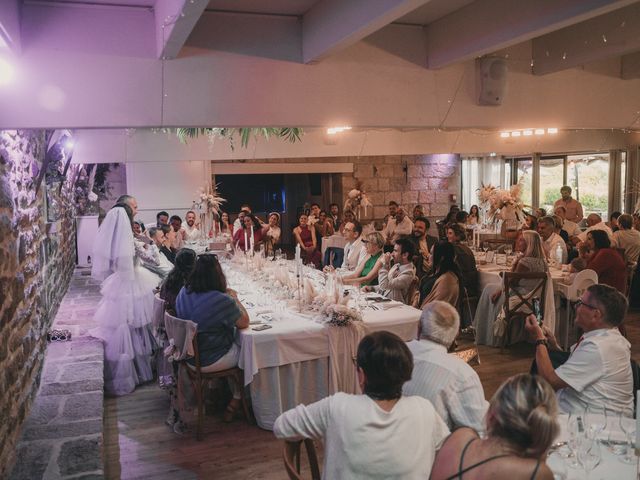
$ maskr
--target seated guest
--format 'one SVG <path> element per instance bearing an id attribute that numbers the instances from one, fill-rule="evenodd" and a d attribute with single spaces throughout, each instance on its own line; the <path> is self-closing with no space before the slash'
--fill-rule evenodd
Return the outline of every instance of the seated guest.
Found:
<path id="1" fill-rule="evenodd" d="M 562 238 L 566 245 L 569 241 L 569 234 L 563 228 L 563 221 L 561 217 L 557 215 L 554 215 L 550 217 L 552 217 L 554 221 L 555 225 L 554 231 L 557 234 Z"/>
<path id="2" fill-rule="evenodd" d="M 160 227 L 163 225 L 168 225 L 169 223 L 169 216 L 168 212 L 164 211 L 161 211 L 157 213 L 156 217 L 157 221 L 155 226 Z"/>
<path id="3" fill-rule="evenodd" d="M 455 221 L 455 223 L 459 225 L 463 230 L 467 228 L 466 227 L 468 219 L 468 214 L 466 211 L 462 210 L 456 214 Z"/>
<path id="4" fill-rule="evenodd" d="M 329 217 L 329 219 L 332 223 L 332 227 L 333 225 L 334 232 L 338 231 L 341 223 L 339 208 L 338 204 L 335 203 L 331 203 L 330 206 Z"/>
<path id="5" fill-rule="evenodd" d="M 606 285 L 597 284 L 588 287 L 577 304 L 575 323 L 584 333 L 564 356 L 566 361 L 554 368 L 549 352 L 562 351 L 552 332 L 545 328 L 541 330 L 534 315 L 527 316 L 525 328 L 536 340 L 535 366 L 538 375 L 548 381 L 557 393 L 558 401 L 561 410 L 566 413 L 583 412 L 587 406 L 601 410 L 605 408 L 619 412 L 628 417 L 633 417 L 633 381 L 630 360 L 630 344 L 621 334 L 618 328 L 622 323 L 627 309 L 627 301 L 623 295 L 615 289 Z M 555 359 L 563 357 L 559 355 Z"/>
<path id="6" fill-rule="evenodd" d="M 343 228 L 343 233 L 348 242 L 344 248 L 343 261 L 340 267 L 344 270 L 353 271 L 367 258 L 367 250 L 362 241 L 361 235 L 362 233 L 362 224 L 357 221 L 350 222 Z"/>
<path id="7" fill-rule="evenodd" d="M 246 213 L 251 214 L 252 211 L 250 206 L 247 204 L 242 204 L 238 216 L 234 222 L 233 226 L 233 230 L 234 234 L 237 230 L 239 230 L 243 228 L 243 218 Z"/>
<path id="8" fill-rule="evenodd" d="M 585 241 L 588 233 L 595 230 L 601 230 L 605 231 L 611 240 L 613 233 L 611 230 L 601 218 L 598 214 L 593 213 L 588 215 L 586 220 L 588 227 L 585 231 L 576 236 L 571 238 L 572 243 L 577 244 Z"/>
<path id="9" fill-rule="evenodd" d="M 608 225 L 614 233 L 619 230 L 619 224 L 618 220 L 621 215 L 621 212 L 617 211 L 615 211 L 611 213 L 609 217 L 610 221 L 607 223 Z"/>
<path id="10" fill-rule="evenodd" d="M 196 213 L 191 210 L 186 213 L 185 219 L 187 224 L 182 226 L 182 230 L 184 231 L 184 237 L 185 241 L 193 242 L 199 240 L 201 236 L 201 233 L 196 224 Z"/>
<path id="11" fill-rule="evenodd" d="M 334 234 L 333 226 L 331 221 L 327 219 L 327 214 L 325 210 L 320 210 L 319 215 L 317 221 L 313 225 L 314 229 L 315 227 L 316 238 L 318 242 L 318 249 L 321 250 L 322 244 L 322 238 L 330 236 Z"/>
<path id="12" fill-rule="evenodd" d="M 536 218 L 540 219 L 548 215 L 545 209 L 543 208 L 536 208 L 534 211 L 534 216 L 535 214 Z"/>
<path id="13" fill-rule="evenodd" d="M 175 262 L 175 253 L 171 250 L 170 245 L 170 239 L 168 239 L 165 233 L 163 228 L 153 227 L 149 229 L 149 235 L 151 239 L 152 239 L 160 254 L 164 258 L 173 265 Z M 164 227 L 170 232 L 170 228 L 167 229 L 168 225 Z"/>
<path id="14" fill-rule="evenodd" d="M 214 372 L 237 367 L 240 351 L 237 341 L 237 330 L 249 327 L 249 317 L 233 290 L 228 289 L 225 276 L 215 254 L 205 254 L 198 257 L 191 275 L 187 279 L 185 285 L 180 291 L 176 300 L 176 311 L 179 318 L 191 320 L 198 325 L 197 341 L 202 372 Z M 240 387 L 233 381 L 228 381 L 233 397 L 228 405 L 223 418 L 227 422 L 232 420 L 241 403 Z M 190 365 L 194 365 L 193 360 L 189 360 Z"/>
<path id="15" fill-rule="evenodd" d="M 343 216 L 343 220 L 339 227 L 339 233 L 343 235 L 343 231 L 344 227 L 347 223 L 354 222 L 356 219 L 355 213 L 352 210 L 348 209 L 344 211 Z"/>
<path id="16" fill-rule="evenodd" d="M 430 253 L 434 245 L 438 242 L 438 238 L 427 234 L 429 233 L 430 223 L 426 217 L 419 217 L 415 219 L 412 235 L 417 247 L 416 255 L 414 257 L 414 262 L 416 266 L 416 274 L 420 280 L 429 272 L 430 266 Z"/>
<path id="17" fill-rule="evenodd" d="M 420 217 L 425 217 L 425 213 L 423 205 L 417 204 L 414 207 L 413 211 L 412 220 L 415 222 L 416 219 Z"/>
<path id="18" fill-rule="evenodd" d="M 402 235 L 411 235 L 413 230 L 413 223 L 405 213 L 404 207 L 398 207 L 394 219 L 389 219 L 382 232 L 386 245 L 392 248 L 395 241 Z"/>
<path id="19" fill-rule="evenodd" d="M 419 396 L 402 396 L 402 385 L 410 379 L 413 366 L 411 354 L 406 345 L 400 338 L 389 332 L 381 331 L 365 336 L 359 344 L 357 354 L 357 374 L 363 395 L 354 395 L 338 393 L 307 406 L 301 405 L 280 415 L 274 424 L 274 433 L 277 438 L 291 440 L 305 438 L 325 440 L 323 478 L 330 479 L 387 479 L 391 478 L 416 479 L 428 479 L 437 449 L 450 432 L 429 401 Z"/>
<path id="20" fill-rule="evenodd" d="M 476 330 L 476 343 L 484 345 L 495 345 L 498 339 L 494 337 L 494 324 L 498 318 L 498 314 L 502 310 L 505 299 L 502 282 L 488 284 L 482 292 L 474 318 L 473 324 Z M 516 249 L 524 253 L 517 257 L 512 266 L 511 271 L 520 273 L 539 272 L 547 272 L 548 268 L 540 236 L 537 232 L 530 230 L 525 230 L 517 242 Z M 537 284 L 537 280 L 524 280 L 516 287 L 522 296 L 526 294 Z M 513 295 L 510 300 L 517 301 L 517 296 Z"/>
<path id="21" fill-rule="evenodd" d="M 537 230 L 543 240 L 542 245 L 547 259 L 555 261 L 558 247 L 561 249 L 561 264 L 567 263 L 568 255 L 566 244 L 562 237 L 555 232 L 556 226 L 555 220 L 549 216 L 545 216 L 538 219 L 538 225 Z"/>
<path id="22" fill-rule="evenodd" d="M 308 224 L 311 226 L 318 222 L 320 218 L 320 213 L 321 211 L 320 207 L 318 203 L 311 203 L 309 212 L 308 217 Z"/>
<path id="23" fill-rule="evenodd" d="M 455 261 L 459 269 L 462 280 L 462 284 L 466 290 L 468 295 L 473 296 L 477 295 L 478 276 L 479 276 L 474 255 L 470 248 L 462 243 L 466 240 L 466 232 L 459 224 L 455 223 L 448 226 L 447 231 L 447 240 L 454 245 L 455 255 Z"/>
<path id="24" fill-rule="evenodd" d="M 384 241 L 382 235 L 378 232 L 374 232 L 367 235 L 362 241 L 365 246 L 367 254 L 366 260 L 359 264 L 353 273 L 347 275 L 342 278 L 344 284 L 351 284 L 361 286 L 378 284 L 378 273 L 381 266 L 381 261 L 379 261 L 383 253 Z"/>
<path id="25" fill-rule="evenodd" d="M 187 248 L 182 248 L 177 254 L 174 268 L 169 273 L 161 285 L 159 295 L 166 303 L 166 308 L 171 314 L 175 314 L 175 305 L 176 299 L 180 291 L 185 284 L 194 266 L 197 256 L 194 250 Z"/>
<path id="26" fill-rule="evenodd" d="M 461 359 L 447 352 L 458 334 L 460 325 L 459 315 L 456 309 L 446 302 L 434 301 L 426 306 L 421 314 L 419 339 L 408 342 L 408 346 L 413 355 L 414 363 L 412 378 L 403 386 L 403 395 L 418 395 L 428 399 L 451 430 L 464 426 L 483 432 L 483 421 L 488 405 L 485 399 L 483 387 L 475 370 Z"/>
<path id="27" fill-rule="evenodd" d="M 410 287 L 415 277 L 415 268 L 412 262 L 415 249 L 413 242 L 409 239 L 405 238 L 401 238 L 395 241 L 394 249 L 392 253 L 385 253 L 381 258 L 381 266 L 378 272 L 378 286 L 374 286 L 364 287 L 365 291 L 375 291 L 381 294 L 387 298 L 405 303 L 409 303 L 410 299 L 406 299 Z M 393 257 L 394 264 L 391 268 L 390 263 Z"/>
<path id="28" fill-rule="evenodd" d="M 254 250 L 258 250 L 264 239 L 263 238 L 262 228 L 258 220 L 250 213 L 245 213 L 243 216 L 243 223 L 241 228 L 234 232 L 233 239 L 234 245 L 242 251 L 245 252 L 251 249 L 251 240 L 252 236 L 251 231 L 253 227 L 253 238 L 254 244 L 253 246 Z"/>
<path id="29" fill-rule="evenodd" d="M 178 251 L 173 246 L 177 235 L 173 228 L 169 225 L 162 224 L 159 228 L 163 231 L 165 239 L 164 245 L 170 250 L 174 257 L 169 259 L 173 262 L 175 261 L 175 255 Z"/>
<path id="30" fill-rule="evenodd" d="M 151 227 L 149 230 L 149 236 L 153 243 L 144 249 L 146 254 L 142 256 L 143 266 L 159 275 L 163 278 L 167 276 L 170 271 L 174 268 L 174 264 L 169 260 L 169 256 L 172 256 L 172 251 L 164 245 L 166 241 L 162 229 L 155 227 Z"/>
<path id="31" fill-rule="evenodd" d="M 566 231 L 570 238 L 571 237 L 576 236 L 580 234 L 581 230 L 577 223 L 571 221 L 566 218 L 566 208 L 563 206 L 557 206 L 554 210 L 555 215 L 558 215 L 563 221 L 562 225 L 562 229 Z"/>
<path id="32" fill-rule="evenodd" d="M 389 221 L 390 220 L 395 219 L 398 207 L 398 203 L 396 201 L 392 200 L 388 202 L 388 214 L 384 217 L 383 222 L 385 226 Z"/>
<path id="33" fill-rule="evenodd" d="M 228 213 L 226 212 L 222 212 L 221 211 L 219 224 L 221 233 L 233 236 L 233 223 L 230 222 L 230 218 Z"/>
<path id="34" fill-rule="evenodd" d="M 145 244 L 149 244 L 152 243 L 151 239 L 143 233 L 144 231 L 144 225 L 142 222 L 134 221 L 132 224 L 132 229 L 135 240 L 139 241 Z"/>
<path id="35" fill-rule="evenodd" d="M 455 262 L 455 250 L 453 245 L 448 242 L 440 242 L 435 245 L 433 249 L 431 274 L 423 279 L 420 286 L 420 290 L 421 308 L 423 309 L 431 302 L 437 300 L 447 302 L 456 308 L 459 298 L 461 281 L 459 269 Z"/>
<path id="36" fill-rule="evenodd" d="M 169 223 L 172 228 L 174 233 L 171 244 L 171 248 L 175 251 L 179 250 L 184 245 L 185 237 L 184 230 L 182 230 L 182 219 L 176 215 L 172 215 L 170 219 Z"/>
<path id="37" fill-rule="evenodd" d="M 476 225 L 480 223 L 479 214 L 479 208 L 476 204 L 472 205 L 469 212 L 469 216 L 467 222 L 468 225 Z"/>
<path id="38" fill-rule="evenodd" d="M 598 275 L 598 283 L 612 286 L 622 293 L 626 293 L 627 281 L 627 275 L 626 262 L 622 255 L 616 250 L 610 247 L 610 240 L 606 232 L 599 230 L 593 230 L 587 233 L 586 244 L 589 249 L 591 254 L 587 262 L 587 268 L 595 271 Z"/>
<path id="39" fill-rule="evenodd" d="M 267 256 L 273 256 L 280 243 L 281 237 L 280 218 L 280 214 L 276 212 L 271 212 L 268 217 L 268 223 L 262 227 L 263 229 L 263 236 L 265 244 L 265 251 Z"/>
<path id="40" fill-rule="evenodd" d="M 561 430 L 556 417 L 558 408 L 553 390 L 544 379 L 526 374 L 520 374 L 512 377 L 505 381 L 491 399 L 485 422 L 487 437 L 480 438 L 477 432 L 469 428 L 459 428 L 445 441 L 437 455 L 431 474 L 431 480 L 458 479 L 492 479 L 499 480 L 524 479 L 551 480 L 555 477 L 544 461 L 547 451 Z"/>
<path id="41" fill-rule="evenodd" d="M 317 247 L 317 242 L 315 229 L 312 225 L 311 228 L 308 223 L 308 216 L 304 213 L 299 216 L 299 225 L 292 230 L 297 243 L 301 248 L 301 256 L 305 264 L 313 264 L 316 268 L 320 268 L 321 258 L 321 254 Z"/>
<path id="42" fill-rule="evenodd" d="M 613 233 L 613 237 L 612 246 L 616 248 L 623 248 L 625 252 L 628 261 L 633 263 L 638 262 L 640 255 L 640 231 L 633 229 L 633 216 L 626 214 L 622 214 L 618 219 L 619 230 Z"/>

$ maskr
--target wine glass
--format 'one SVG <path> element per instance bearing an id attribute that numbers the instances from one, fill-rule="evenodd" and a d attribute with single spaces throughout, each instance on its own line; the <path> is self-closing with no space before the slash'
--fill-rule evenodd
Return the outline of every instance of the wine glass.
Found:
<path id="1" fill-rule="evenodd" d="M 607 408 L 600 409 L 590 406 L 588 406 L 585 411 L 585 416 L 587 432 L 587 436 L 594 440 L 597 440 L 598 435 L 606 429 L 607 423 Z"/>
<path id="2" fill-rule="evenodd" d="M 585 471 L 585 478 L 588 480 L 591 472 L 601 461 L 601 452 L 598 440 L 586 438 L 581 444 L 578 450 L 578 459 Z"/>
<path id="3" fill-rule="evenodd" d="M 619 419 L 619 424 L 621 429 L 624 434 L 627 445 L 626 454 L 620 459 L 623 463 L 630 464 L 635 464 L 636 460 L 634 451 L 635 449 L 635 422 L 632 421 L 621 415 Z"/>
<path id="4" fill-rule="evenodd" d="M 585 433 L 580 431 L 580 424 L 582 421 L 580 416 L 572 413 L 569 417 L 568 424 L 568 436 L 567 445 L 570 449 L 570 453 L 568 456 L 568 465 L 572 468 L 578 468 L 580 465 L 577 458 L 578 448 Z"/>
<path id="5" fill-rule="evenodd" d="M 485 241 L 482 245 L 482 250 L 484 251 L 485 255 L 485 260 L 486 262 L 487 254 L 487 253 L 489 249 L 489 246 Z"/>
<path id="6" fill-rule="evenodd" d="M 512 244 L 508 243 L 506 245 L 505 243 L 504 251 L 504 253 L 505 251 L 507 262 L 513 250 Z"/>

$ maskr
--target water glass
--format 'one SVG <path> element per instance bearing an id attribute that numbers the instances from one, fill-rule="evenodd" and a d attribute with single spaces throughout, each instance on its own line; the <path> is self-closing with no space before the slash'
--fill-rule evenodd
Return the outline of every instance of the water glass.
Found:
<path id="1" fill-rule="evenodd" d="M 619 421 L 619 425 L 623 433 L 624 433 L 627 446 L 626 453 L 620 460 L 624 463 L 629 464 L 636 464 L 637 460 L 635 456 L 635 439 L 636 435 L 635 422 L 627 419 L 621 415 Z"/>
<path id="2" fill-rule="evenodd" d="M 607 409 L 600 409 L 589 406 L 585 409 L 586 432 L 588 437 L 594 440 L 597 440 L 599 435 L 607 428 Z"/>
<path id="3" fill-rule="evenodd" d="M 588 480 L 591 472 L 601 461 L 601 453 L 599 444 L 596 439 L 585 439 L 578 448 L 578 459 L 585 471 L 585 478 Z"/>
<path id="4" fill-rule="evenodd" d="M 585 436 L 585 432 L 581 432 L 579 426 L 580 422 L 582 422 L 580 415 L 574 414 L 570 414 L 568 422 L 568 438 L 567 445 L 570 449 L 570 453 L 568 456 L 568 465 L 572 468 L 578 468 L 580 465 L 577 456 L 578 449 L 581 442 Z"/>

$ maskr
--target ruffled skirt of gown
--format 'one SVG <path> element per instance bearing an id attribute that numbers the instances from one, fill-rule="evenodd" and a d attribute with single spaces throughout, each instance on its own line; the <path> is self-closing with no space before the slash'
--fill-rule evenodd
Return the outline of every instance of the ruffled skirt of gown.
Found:
<path id="1" fill-rule="evenodd" d="M 105 279 L 101 287 L 102 298 L 94 317 L 98 326 L 89 333 L 93 336 L 102 339 L 105 347 L 104 380 L 105 394 L 117 396 L 131 393 L 137 385 L 154 379 L 151 364 L 155 343 L 150 330 L 153 308 L 153 289 L 158 285 L 159 277 L 144 268 L 137 267 L 130 271 L 114 273 Z"/>

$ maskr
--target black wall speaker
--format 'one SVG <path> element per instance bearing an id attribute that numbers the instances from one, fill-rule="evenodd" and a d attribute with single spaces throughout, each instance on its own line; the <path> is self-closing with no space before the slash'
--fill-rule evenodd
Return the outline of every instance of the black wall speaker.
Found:
<path id="1" fill-rule="evenodd" d="M 499 57 L 483 57 L 476 60 L 476 80 L 478 105 L 491 105 L 496 106 L 502 104 L 506 92 L 507 74 L 507 62 L 505 58 Z"/>

